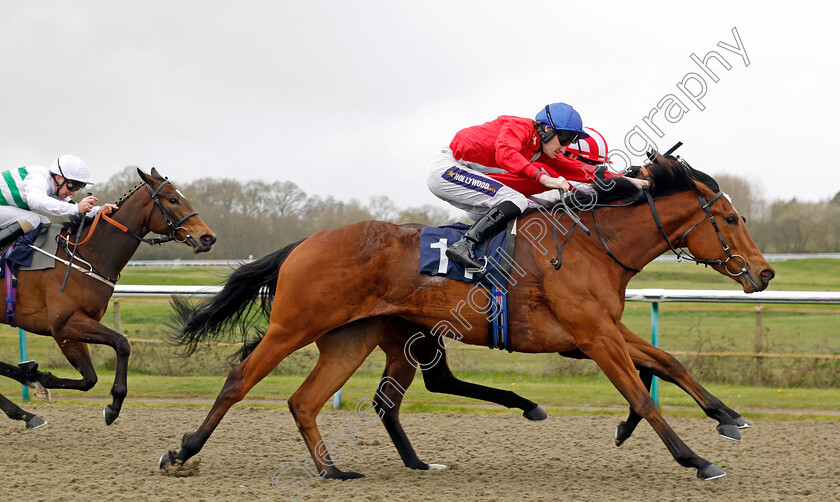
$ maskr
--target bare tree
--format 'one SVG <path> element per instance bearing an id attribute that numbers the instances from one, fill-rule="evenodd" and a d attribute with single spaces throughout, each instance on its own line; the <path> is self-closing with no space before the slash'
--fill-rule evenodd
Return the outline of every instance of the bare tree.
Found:
<path id="1" fill-rule="evenodd" d="M 733 204 L 740 214 L 750 220 L 759 219 L 766 213 L 766 204 L 764 200 L 764 189 L 759 181 L 731 174 L 719 174 L 714 177 L 721 189 L 730 196 Z"/>

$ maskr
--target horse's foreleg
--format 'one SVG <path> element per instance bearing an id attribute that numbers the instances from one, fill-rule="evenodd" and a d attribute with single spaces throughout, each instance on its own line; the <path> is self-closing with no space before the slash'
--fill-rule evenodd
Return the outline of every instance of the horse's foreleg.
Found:
<path id="1" fill-rule="evenodd" d="M 275 324 L 271 324 L 265 336 L 249 355 L 230 372 L 221 391 L 204 421 L 196 432 L 184 435 L 180 449 L 177 453 L 173 451 L 166 452 L 159 458 L 159 468 L 163 468 L 168 464 L 174 464 L 178 461 L 184 462 L 199 452 L 228 410 L 236 403 L 242 400 L 250 389 L 266 376 L 287 356 L 302 347 L 312 342 L 318 336 L 293 335 Z"/>
<path id="2" fill-rule="evenodd" d="M 630 437 L 642 418 L 639 414 L 635 413 L 631 406 L 627 420 L 620 423 L 617 427 L 615 433 L 615 440 L 616 446 L 620 446 Z M 653 371 L 645 367 L 639 368 L 634 357 L 634 363 L 639 370 L 639 375 L 642 382 L 646 389 L 650 392 L 653 375 Z M 631 355 L 632 358 L 632 350 Z"/>
<path id="3" fill-rule="evenodd" d="M 0 394 L 0 409 L 11 419 L 25 421 L 27 429 L 35 429 L 48 424 L 44 419 L 22 409 L 4 396 Z"/>
<path id="4" fill-rule="evenodd" d="M 17 366 L 0 362 L 0 375 L 11 378 L 28 387 L 33 389 L 35 397 L 47 402 L 51 401 L 49 389 L 43 385 L 43 380 L 50 374 L 38 371 L 38 363 L 32 360 L 19 363 Z"/>
<path id="5" fill-rule="evenodd" d="M 288 400 L 288 405 L 315 464 L 317 475 L 326 479 L 351 479 L 365 476 L 355 472 L 340 470 L 336 465 L 342 460 L 339 452 L 334 460 L 329 453 L 336 454 L 339 440 L 359 441 L 358 424 L 369 425 L 369 420 L 358 420 L 358 410 L 354 406 L 354 413 L 347 413 L 345 423 L 340 429 L 331 429 L 326 440 L 322 437 L 316 423 L 316 417 L 327 400 L 340 389 L 376 346 L 382 336 L 382 326 L 388 319 L 365 319 L 338 328 L 319 338 L 316 342 L 320 352 L 317 364 L 307 378 Z"/>
<path id="6" fill-rule="evenodd" d="M 628 347 L 631 356 L 643 379 L 647 378 L 646 386 L 650 389 L 650 380 L 654 374 L 663 380 L 673 383 L 681 388 L 692 397 L 709 417 L 714 419 L 719 423 L 717 430 L 722 437 L 739 442 L 742 437 L 737 429 L 751 427 L 750 423 L 739 414 L 724 404 L 699 384 L 678 360 L 668 353 L 652 345 L 631 331 L 622 324 L 618 323 Z M 616 435 L 616 442 L 620 445 L 619 438 L 623 436 L 622 442 L 629 437 L 638 421 L 631 410 L 630 416 L 627 422 L 620 425 Z"/>
<path id="7" fill-rule="evenodd" d="M 600 330 L 587 333 L 583 330 L 589 326 L 582 326 L 575 339 L 580 349 L 597 364 L 628 402 L 634 412 L 644 418 L 651 425 L 677 462 L 683 466 L 697 469 L 697 476 L 707 480 L 723 476 L 726 474 L 712 463 L 699 456 L 688 447 L 664 419 L 635 370 L 634 364 L 622 335 L 614 326 L 602 326 Z"/>
<path id="8" fill-rule="evenodd" d="M 131 351 L 129 342 L 124 336 L 83 315 L 75 315 L 70 318 L 65 325 L 53 330 L 53 336 L 69 361 L 83 376 L 83 387 L 79 390 L 87 390 L 96 384 L 97 378 L 90 357 L 89 351 L 84 344 L 90 343 L 110 346 L 116 353 L 115 379 L 111 389 L 112 401 L 102 412 L 107 426 L 111 425 L 119 415 L 122 404 L 127 394 L 127 381 L 128 361 Z"/>
<path id="9" fill-rule="evenodd" d="M 88 347 L 82 342 L 68 340 L 64 340 L 57 344 L 65 357 L 80 374 L 83 378 L 79 379 L 61 378 L 49 372 L 44 372 L 40 382 L 46 387 L 52 389 L 68 389 L 86 391 L 94 387 L 98 380 L 97 376 L 94 369 Z"/>

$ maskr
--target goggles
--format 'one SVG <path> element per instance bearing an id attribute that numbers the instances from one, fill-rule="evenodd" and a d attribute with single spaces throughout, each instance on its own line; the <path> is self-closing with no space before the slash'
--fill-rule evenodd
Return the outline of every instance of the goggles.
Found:
<path id="1" fill-rule="evenodd" d="M 65 184 L 66 188 L 70 191 L 78 191 L 86 187 L 87 183 L 74 180 L 66 179 Z"/>
<path id="2" fill-rule="evenodd" d="M 579 134 L 571 131 L 556 130 L 555 133 L 558 138 L 560 142 L 561 146 L 567 146 L 572 143 L 576 143 L 579 139 Z"/>

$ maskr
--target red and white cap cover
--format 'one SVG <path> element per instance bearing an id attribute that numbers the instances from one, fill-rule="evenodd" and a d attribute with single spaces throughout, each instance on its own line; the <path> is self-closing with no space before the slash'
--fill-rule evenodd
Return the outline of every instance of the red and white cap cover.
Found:
<path id="1" fill-rule="evenodd" d="M 584 139 L 580 139 L 577 143 L 573 143 L 566 147 L 567 153 L 575 153 L 588 160 L 598 163 L 612 163 L 607 159 L 608 149 L 605 138 L 600 133 L 593 129 L 588 127 L 582 127 L 590 136 Z"/>

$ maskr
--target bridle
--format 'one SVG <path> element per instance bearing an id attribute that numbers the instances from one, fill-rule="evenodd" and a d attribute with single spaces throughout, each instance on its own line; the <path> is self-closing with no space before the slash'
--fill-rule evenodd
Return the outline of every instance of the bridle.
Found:
<path id="1" fill-rule="evenodd" d="M 169 235 L 152 239 L 146 239 L 132 233 L 126 229 L 126 232 L 142 242 L 147 243 L 151 245 L 160 244 L 174 240 L 179 243 L 190 241 L 197 249 L 201 246 L 182 224 L 191 217 L 199 215 L 197 211 L 189 213 L 181 218 L 176 222 L 174 217 L 164 208 L 158 196 L 159 193 L 163 187 L 170 183 L 168 179 L 166 179 L 154 190 L 147 182 L 143 184 L 147 189 L 155 205 L 159 208 L 166 223 L 172 230 Z M 185 235 L 184 239 L 179 239 L 175 236 L 178 230 L 183 230 Z M 145 228 L 149 228 L 152 213 L 151 210 L 145 224 Z"/>
<path id="2" fill-rule="evenodd" d="M 689 228 L 676 242 L 676 246 L 671 242 L 661 222 L 650 190 L 646 187 L 644 191 L 656 225 L 671 250 L 676 256 L 678 261 L 686 260 L 707 266 L 722 266 L 730 276 L 737 277 L 747 272 L 745 259 L 740 255 L 732 253 L 721 232 L 710 208 L 715 202 L 723 196 L 723 192 L 719 191 L 710 199 L 706 199 L 701 194 L 696 194 L 705 213 L 704 218 Z M 678 247 L 697 226 L 704 222 L 708 217 L 727 256 L 726 260 L 712 260 L 708 258 L 699 259 L 683 248 Z M 729 263 L 734 257 L 741 260 L 742 266 L 736 273 L 731 270 Z"/>
<path id="3" fill-rule="evenodd" d="M 693 225 L 676 241 L 676 245 L 672 243 L 661 222 L 649 187 L 645 187 L 643 190 L 656 225 L 671 250 L 676 256 L 678 261 L 691 261 L 699 265 L 723 267 L 730 276 L 737 277 L 747 272 L 746 261 L 741 255 L 733 254 L 728 246 L 710 209 L 713 204 L 725 194 L 719 190 L 712 198 L 707 200 L 700 193 L 696 194 L 705 213 L 703 219 Z M 708 218 L 712 225 L 727 256 L 726 260 L 712 260 L 708 258 L 699 259 L 680 246 L 690 233 Z M 561 245 L 558 245 L 558 238 L 556 224 L 554 238 L 557 255 L 551 262 L 555 269 L 559 269 L 562 265 L 561 254 L 575 226 L 579 225 L 586 231 L 579 219 L 573 217 L 571 213 L 565 206 L 565 198 L 561 200 L 567 213 L 573 220 L 573 226 Z M 610 258 L 627 271 L 637 273 L 642 270 L 625 264 L 612 252 L 606 240 L 602 235 L 595 219 L 595 205 L 590 210 L 592 215 L 595 231 Z M 742 266 L 735 273 L 730 268 L 730 262 L 736 258 L 741 260 Z M 647 178 L 646 167 L 641 167 L 641 174 Z M 690 168 L 684 160 L 679 159 L 680 163 Z M 678 147 L 681 143 L 674 147 L 669 153 Z M 611 205 L 603 207 L 617 207 Z"/>

